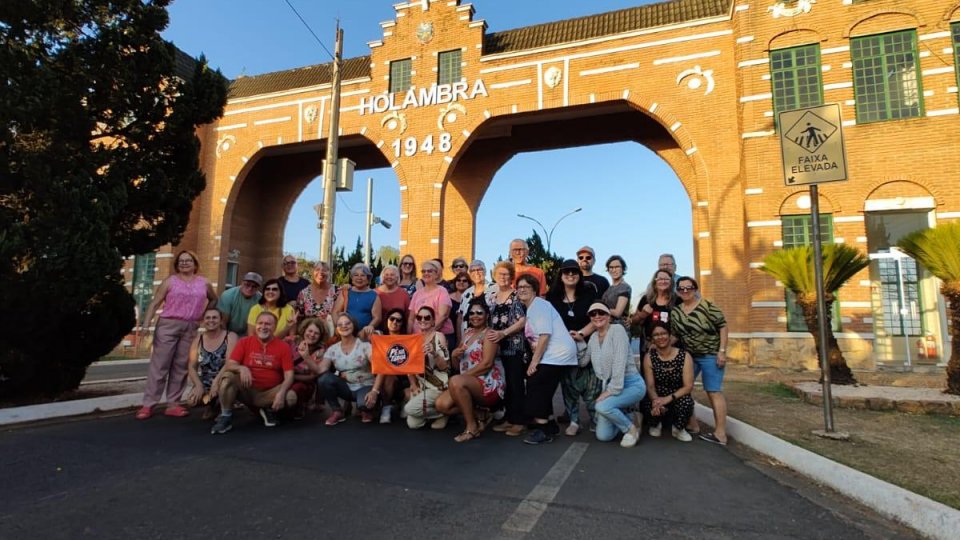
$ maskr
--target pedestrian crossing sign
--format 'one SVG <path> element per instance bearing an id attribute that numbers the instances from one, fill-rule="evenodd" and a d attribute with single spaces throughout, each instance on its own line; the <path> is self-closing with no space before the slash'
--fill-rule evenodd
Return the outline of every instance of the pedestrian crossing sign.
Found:
<path id="1" fill-rule="evenodd" d="M 847 174 L 839 104 L 828 104 L 817 106 L 780 112 L 778 120 L 785 184 L 789 186 L 815 184 L 846 180 Z"/>

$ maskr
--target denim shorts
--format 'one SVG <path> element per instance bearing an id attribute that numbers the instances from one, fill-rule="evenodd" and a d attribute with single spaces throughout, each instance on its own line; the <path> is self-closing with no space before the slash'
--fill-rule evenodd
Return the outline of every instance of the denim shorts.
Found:
<path id="1" fill-rule="evenodd" d="M 702 381 L 704 390 L 708 392 L 720 392 L 721 390 L 724 373 L 724 368 L 717 367 L 717 356 L 713 354 L 709 355 L 701 355 L 693 356 L 694 364 L 694 381 L 702 371 Z"/>

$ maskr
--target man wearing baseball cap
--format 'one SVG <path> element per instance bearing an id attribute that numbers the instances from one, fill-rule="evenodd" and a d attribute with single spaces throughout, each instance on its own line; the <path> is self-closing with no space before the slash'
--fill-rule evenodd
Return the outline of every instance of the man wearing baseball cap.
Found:
<path id="1" fill-rule="evenodd" d="M 609 288 L 609 281 L 604 277 L 593 273 L 592 270 L 596 260 L 594 249 L 589 246 L 583 246 L 577 252 L 578 263 L 582 273 L 582 276 L 585 282 L 593 284 L 596 289 L 598 298 Z"/>
<path id="2" fill-rule="evenodd" d="M 241 284 L 225 291 L 218 301 L 217 308 L 222 314 L 224 324 L 227 330 L 233 331 L 240 337 L 246 336 L 247 330 L 247 320 L 251 308 L 259 302 L 261 295 L 259 290 L 263 282 L 262 276 L 255 272 L 247 272 L 243 277 Z"/>

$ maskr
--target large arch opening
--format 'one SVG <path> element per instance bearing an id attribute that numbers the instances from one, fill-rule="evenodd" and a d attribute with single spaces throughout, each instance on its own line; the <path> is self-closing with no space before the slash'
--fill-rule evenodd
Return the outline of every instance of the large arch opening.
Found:
<path id="1" fill-rule="evenodd" d="M 573 257 L 578 247 L 589 243 L 596 250 L 599 261 L 595 271 L 604 273 L 603 263 L 610 254 L 622 254 L 633 273 L 630 280 L 635 289 L 643 289 L 656 266 L 657 255 L 668 251 L 677 257 L 680 272 L 694 274 L 698 257 L 695 239 L 697 172 L 688 153 L 679 145 L 671 129 L 627 100 L 600 104 L 591 104 L 554 111 L 544 111 L 493 118 L 475 131 L 472 142 L 454 162 L 443 193 L 443 258 L 472 253 L 491 262 L 506 256 L 507 243 L 514 237 L 527 237 L 537 225 L 516 216 L 519 212 L 540 220 L 548 232 L 555 221 L 573 208 L 584 208 L 557 226 L 550 249 L 563 257 Z M 449 234 L 468 225 L 473 237 Z M 493 183 L 495 176 L 509 181 Z"/>
<path id="2" fill-rule="evenodd" d="M 229 196 L 224 213 L 220 257 L 227 261 L 225 283 L 230 284 L 232 275 L 249 271 L 257 271 L 267 276 L 277 274 L 283 252 L 287 222 L 294 204 L 310 183 L 322 175 L 322 164 L 326 150 L 325 140 L 291 145 L 263 148 L 252 157 L 236 180 Z M 357 172 L 388 167 L 389 163 L 373 142 L 360 135 L 340 138 L 339 157 L 355 161 Z M 298 226 L 316 228 L 316 217 L 309 222 Z M 365 182 L 357 182 L 363 175 L 357 174 L 355 178 L 355 188 Z"/>

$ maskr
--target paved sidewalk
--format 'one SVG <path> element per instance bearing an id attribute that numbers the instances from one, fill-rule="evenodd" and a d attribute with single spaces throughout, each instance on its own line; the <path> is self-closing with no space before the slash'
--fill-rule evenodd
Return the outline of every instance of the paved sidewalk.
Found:
<path id="1" fill-rule="evenodd" d="M 891 410 L 916 414 L 940 414 L 960 416 L 960 396 L 943 393 L 939 388 L 918 388 L 887 386 L 859 385 L 832 385 L 833 405 L 844 408 L 865 409 L 882 411 Z M 789 385 L 800 398 L 807 402 L 817 404 L 822 404 L 822 388 L 818 382 L 797 382 Z"/>

